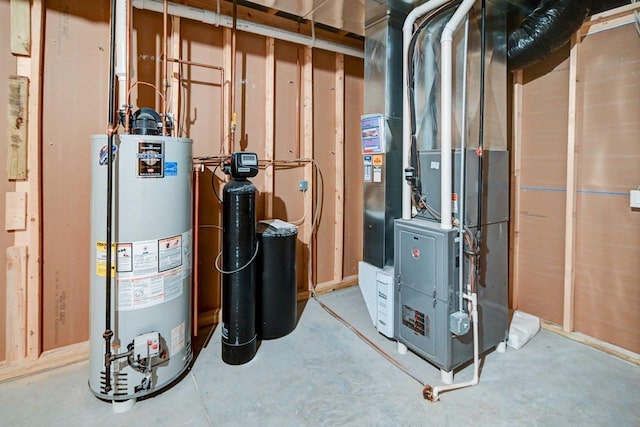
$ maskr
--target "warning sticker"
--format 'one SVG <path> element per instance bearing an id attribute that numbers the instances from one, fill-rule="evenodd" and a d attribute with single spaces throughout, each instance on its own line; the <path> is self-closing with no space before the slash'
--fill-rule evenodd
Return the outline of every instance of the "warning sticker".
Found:
<path id="1" fill-rule="evenodd" d="M 133 270 L 132 255 L 132 243 L 117 243 L 117 272 L 130 272 Z"/>
<path id="2" fill-rule="evenodd" d="M 372 156 L 373 160 L 373 165 L 376 166 L 382 166 L 383 164 L 383 156 L 381 155 L 374 155 Z"/>
<path id="3" fill-rule="evenodd" d="M 139 276 L 157 273 L 158 259 L 158 247 L 156 240 L 150 241 L 133 242 L 133 272 L 135 276 Z"/>
<path id="4" fill-rule="evenodd" d="M 185 344 L 185 323 L 183 322 L 176 327 L 171 330 L 170 358 L 172 357 L 184 348 Z"/>
<path id="5" fill-rule="evenodd" d="M 169 301 L 181 296 L 189 284 L 184 282 L 191 275 L 192 251 L 192 231 L 190 230 L 176 236 L 153 240 L 113 244 L 114 273 L 117 268 L 117 306 L 119 311 L 132 310 L 149 307 Z M 106 242 L 96 242 L 96 266 L 97 274 L 104 277 L 106 269 Z"/>
<path id="6" fill-rule="evenodd" d="M 170 238 L 162 239 L 158 241 L 158 271 L 162 272 L 178 267 L 182 265 L 182 235 L 178 235 Z"/>
<path id="7" fill-rule="evenodd" d="M 107 246 L 105 241 L 96 241 L 96 275 L 102 277 L 106 277 L 106 271 L 107 257 L 106 246 Z M 112 254 L 111 258 L 112 262 L 111 269 L 111 276 L 115 278 L 116 266 L 116 255 L 115 250 L 116 246 L 115 243 L 112 243 Z"/>
<path id="8" fill-rule="evenodd" d="M 376 183 L 382 182 L 382 166 L 373 166 L 373 182 L 378 182 Z"/>

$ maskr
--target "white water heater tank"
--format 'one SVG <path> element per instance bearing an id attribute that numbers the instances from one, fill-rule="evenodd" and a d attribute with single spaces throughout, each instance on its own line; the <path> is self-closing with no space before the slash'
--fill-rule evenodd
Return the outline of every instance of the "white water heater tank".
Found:
<path id="1" fill-rule="evenodd" d="M 187 370 L 192 358 L 191 341 L 192 207 L 192 139 L 150 135 L 114 135 L 113 166 L 113 215 L 111 302 L 112 358 L 110 369 L 111 390 L 105 390 L 105 324 L 106 250 L 107 158 L 108 139 L 106 135 L 94 135 L 92 139 L 91 155 L 92 173 L 91 213 L 92 217 L 90 249 L 91 275 L 90 288 L 90 388 L 97 397 L 111 401 L 125 401 L 159 391 L 174 382 Z"/>

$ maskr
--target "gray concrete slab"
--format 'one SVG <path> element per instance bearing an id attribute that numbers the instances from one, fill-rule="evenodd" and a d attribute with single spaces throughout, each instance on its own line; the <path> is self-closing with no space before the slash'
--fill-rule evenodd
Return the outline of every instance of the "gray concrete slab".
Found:
<path id="1" fill-rule="evenodd" d="M 150 426 L 236 426 L 245 425 L 278 426 L 320 425 L 327 426 L 443 426 L 463 424 L 477 426 L 563 426 L 567 425 L 640 426 L 640 368 L 636 366 L 549 332 L 542 331 L 520 350 L 508 349 L 505 354 L 489 353 L 484 359 L 479 386 L 443 394 L 440 402 L 430 403 L 421 399 L 422 386 L 395 367 L 311 300 L 305 306 L 296 330 L 286 337 L 262 343 L 254 360 L 242 366 L 228 366 L 221 361 L 220 329 L 215 330 L 208 345 L 199 355 L 190 373 L 174 387 L 155 397 L 139 402 L 126 414 L 114 414 L 109 404 L 97 400 L 87 388 L 88 363 L 82 363 L 0 385 L 0 425 L 15 426 L 45 425 L 50 426 L 111 426 L 120 424 Z M 358 289 L 351 288 L 320 297 L 323 301 L 400 361 L 416 376 L 432 384 L 439 384 L 439 370 L 411 353 L 401 357 L 395 351 L 395 343 L 378 334 L 371 323 Z M 471 378 L 471 366 L 456 372 L 456 381 Z"/>

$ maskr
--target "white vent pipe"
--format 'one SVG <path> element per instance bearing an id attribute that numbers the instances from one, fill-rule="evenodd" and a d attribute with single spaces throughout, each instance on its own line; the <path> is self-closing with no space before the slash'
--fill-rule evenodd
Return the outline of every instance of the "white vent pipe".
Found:
<path id="1" fill-rule="evenodd" d="M 126 67 L 128 66 L 126 56 L 127 52 L 127 48 L 126 44 L 127 40 L 127 0 L 116 0 L 116 13 L 115 17 L 116 35 L 116 62 L 115 71 L 118 81 L 118 89 L 117 108 L 119 108 L 126 103 L 126 95 L 127 91 L 126 82 Z"/>
<path id="2" fill-rule="evenodd" d="M 243 31 L 307 46 L 318 48 L 337 53 L 341 53 L 353 57 L 364 58 L 364 51 L 346 46 L 336 43 L 299 34 L 289 31 L 283 30 L 268 26 L 238 19 L 236 25 L 237 29 Z M 189 19 L 208 24 L 230 28 L 234 25 L 232 17 L 225 15 L 220 15 L 215 12 L 199 8 L 168 2 L 168 14 L 174 16 Z M 162 13 L 164 3 L 160 0 L 133 0 L 133 7 L 140 9 L 148 10 Z"/>
<path id="3" fill-rule="evenodd" d="M 425 15 L 431 11 L 449 2 L 451 0 L 431 0 L 415 8 L 409 13 L 404 22 L 403 29 L 403 129 L 402 164 L 403 172 L 402 177 L 403 181 L 402 188 L 402 219 L 406 220 L 411 219 L 411 189 L 410 185 L 404 178 L 404 170 L 409 167 L 409 162 L 411 142 L 410 115 L 408 69 L 409 61 L 412 61 L 409 57 L 409 47 L 413 34 L 413 27 L 417 19 Z"/>
<path id="4" fill-rule="evenodd" d="M 453 64 L 452 58 L 453 54 L 453 35 L 466 17 L 476 0 L 464 0 L 444 28 L 441 38 L 441 140 L 441 229 L 452 230 L 452 211 L 451 207 L 452 185 L 452 117 L 453 113 L 452 104 L 452 88 L 453 74 L 452 70 Z"/>

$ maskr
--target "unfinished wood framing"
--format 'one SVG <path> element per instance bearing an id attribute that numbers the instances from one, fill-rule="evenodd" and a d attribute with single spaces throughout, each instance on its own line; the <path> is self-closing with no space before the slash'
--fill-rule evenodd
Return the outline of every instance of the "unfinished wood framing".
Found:
<path id="1" fill-rule="evenodd" d="M 27 355 L 27 283 L 27 246 L 16 246 L 7 248 L 6 255 L 7 262 L 6 269 L 7 281 L 6 298 L 7 310 L 6 333 L 6 359 L 9 363 L 24 359 Z"/>
<path id="2" fill-rule="evenodd" d="M 22 192 L 7 192 L 5 199 L 6 212 L 5 215 L 5 230 L 10 231 L 24 230 L 26 227 L 26 193 Z"/>
<path id="3" fill-rule="evenodd" d="M 336 54 L 335 75 L 335 108 L 336 112 L 335 117 L 336 122 L 335 129 L 335 188 L 334 237 L 334 263 L 333 280 L 342 280 L 343 276 L 343 266 L 342 262 L 344 251 L 344 146 L 345 126 L 344 122 L 345 92 L 344 82 L 345 78 L 344 55 L 340 54 Z"/>
<path id="4" fill-rule="evenodd" d="M 264 160 L 269 162 L 274 160 L 275 146 L 275 70 L 276 63 L 275 58 L 275 40 L 271 37 L 266 37 L 265 96 L 265 128 L 264 151 Z M 274 189 L 274 165 L 268 165 L 264 170 L 265 211 L 265 215 L 268 219 L 273 217 Z"/>
<path id="5" fill-rule="evenodd" d="M 511 151 L 512 163 L 511 170 L 512 194 L 511 199 L 512 203 L 511 210 L 511 225 L 512 229 L 510 243 L 511 248 L 510 253 L 511 267 L 510 271 L 512 272 L 510 295 L 510 308 L 514 310 L 517 309 L 519 286 L 519 278 L 520 270 L 519 266 L 520 248 L 520 234 L 519 230 L 520 222 L 521 198 L 521 155 L 522 133 L 522 98 L 523 74 L 522 70 L 518 70 L 513 77 L 513 104 L 512 108 L 513 128 L 513 140 L 511 146 Z"/>
<path id="6" fill-rule="evenodd" d="M 15 379 L 58 368 L 87 360 L 89 356 L 89 342 L 85 341 L 56 349 L 43 352 L 37 360 L 31 360 L 21 361 L 10 365 L 0 366 L 0 383 L 9 380 Z"/>
<path id="7" fill-rule="evenodd" d="M 32 56 L 17 58 L 15 74 L 27 83 L 25 130 L 26 166 L 24 179 L 6 188 L 5 226 L 12 230 L 10 284 L 23 283 L 10 298 L 23 302 L 10 305 L 25 310 L 21 325 L 7 324 L 7 331 L 12 330 L 11 358 L 0 362 L 0 381 L 87 358 L 88 352 L 88 288 L 79 286 L 90 264 L 86 244 L 90 169 L 86 160 L 89 135 L 103 131 L 106 106 L 104 85 L 108 59 L 108 9 L 70 0 L 45 8 L 42 1 L 34 0 L 31 9 Z M 361 227 L 350 227 L 349 243 L 345 242 L 346 217 L 357 218 L 359 206 L 346 204 L 345 181 L 361 172 L 344 170 L 346 151 L 358 146 L 356 126 L 345 121 L 360 118 L 363 72 L 350 75 L 352 89 L 346 85 L 345 56 L 321 50 L 322 64 L 315 63 L 313 48 L 239 31 L 238 38 L 236 92 L 236 106 L 239 122 L 235 146 L 264 154 L 264 160 L 306 159 L 298 167 L 287 169 L 268 168 L 254 181 L 258 190 L 258 219 L 279 215 L 286 220 L 303 219 L 299 233 L 299 289 L 305 297 L 316 283 L 321 293 L 357 284 L 357 242 L 361 240 Z M 219 81 L 218 72 L 205 69 L 195 72 L 196 66 L 171 62 L 169 109 L 174 113 L 179 130 L 183 121 L 188 123 L 179 135 L 194 138 L 194 155 L 228 154 L 233 148 L 229 137 L 230 75 Z M 172 16 L 171 27 L 171 57 L 230 68 L 231 61 L 231 30 Z M 200 281 L 210 286 L 202 311 L 193 314 L 201 322 L 219 321 L 219 280 L 212 277 L 210 260 L 219 250 L 220 207 L 211 190 L 211 171 L 204 171 L 200 177 L 201 222 L 210 226 L 200 244 Z M 158 83 L 157 69 L 161 15 L 154 12 L 135 10 L 131 52 L 133 81 Z M 68 129 L 56 115 L 61 97 L 75 90 L 98 94 L 92 101 L 98 108 L 88 109 L 84 99 L 72 96 L 65 105 L 68 114 L 82 118 L 76 133 L 88 136 L 67 141 Z M 324 190 L 323 234 L 318 236 L 314 217 L 321 204 L 317 201 L 319 177 L 313 158 L 322 151 L 322 166 L 330 184 Z M 132 104 L 158 107 L 157 93 L 145 86 L 139 86 L 131 92 Z M 322 262 L 328 264 L 318 285 L 316 245 L 323 247 Z M 71 218 L 61 213 L 70 206 L 79 206 L 79 214 Z M 60 158 L 67 159 L 74 168 L 56 168 Z M 354 68 L 363 69 L 361 58 L 348 58 Z M 308 191 L 298 191 L 298 181 L 304 179 L 308 184 Z M 314 86 L 314 76 L 319 68 L 323 84 Z M 321 106 L 324 123 L 313 117 Z M 216 143 L 221 128 L 224 135 L 220 145 Z M 353 98 L 350 104 L 344 100 L 350 90 Z M 351 193 L 361 195 L 361 189 L 350 188 Z M 322 90 L 322 96 L 314 96 L 314 90 Z M 60 259 L 73 259 L 75 265 Z M 45 11 L 48 25 L 43 27 Z"/>
<path id="8" fill-rule="evenodd" d="M 27 76 L 9 76 L 8 105 L 8 109 L 7 162 L 7 171 L 8 179 L 13 180 L 23 180 L 27 178 L 27 135 L 28 95 L 28 88 L 29 80 Z"/>
<path id="9" fill-rule="evenodd" d="M 578 54 L 580 39 L 579 34 L 572 38 L 569 67 L 569 89 L 567 145 L 567 171 L 565 221 L 565 250 L 564 273 L 564 292 L 563 329 L 568 332 L 573 331 L 573 312 L 575 277 L 575 249 L 576 189 L 577 178 L 576 159 L 576 151 L 578 147 L 578 142 L 576 136 L 576 126 L 578 102 L 578 86 L 579 82 L 578 67 Z"/>
<path id="10" fill-rule="evenodd" d="M 575 36 L 570 48 L 525 71 L 523 81 L 516 75 L 514 90 L 514 109 L 513 180 L 515 187 L 513 243 L 514 247 L 513 276 L 516 307 L 559 325 L 554 328 L 568 336 L 587 334 L 589 340 L 600 340 L 634 353 L 640 353 L 640 336 L 632 325 L 639 325 L 640 288 L 636 287 L 640 266 L 635 260 L 640 256 L 638 213 L 629 208 L 629 190 L 637 187 L 640 180 L 640 147 L 637 143 L 640 127 L 637 117 L 640 113 L 640 87 L 634 77 L 640 71 L 640 57 L 635 29 L 630 18 L 637 5 L 621 7 L 592 17 Z"/>
<path id="11" fill-rule="evenodd" d="M 29 56 L 31 52 L 31 0 L 10 0 L 11 25 L 11 52 L 15 55 Z"/>
<path id="12" fill-rule="evenodd" d="M 171 102 L 169 108 L 174 115 L 174 127 L 177 129 L 180 122 L 179 111 L 180 113 L 180 75 L 181 65 L 176 62 L 171 62 L 171 74 L 168 80 L 170 87 Z M 180 17 L 173 16 L 171 19 L 171 51 L 172 58 L 181 58 L 181 39 L 180 35 L 181 19 Z"/>
<path id="13" fill-rule="evenodd" d="M 25 230 L 15 232 L 15 246 L 28 248 L 28 256 L 26 260 L 26 295 L 28 303 L 26 310 L 26 350 L 25 357 L 30 360 L 34 360 L 39 357 L 41 350 L 40 344 L 41 332 L 40 318 L 41 314 L 41 208 L 40 204 L 41 188 L 40 168 L 41 164 L 41 105 L 42 83 L 41 79 L 44 11 L 43 0 L 32 0 L 31 5 L 31 35 L 34 41 L 31 45 L 30 57 L 17 57 L 17 65 L 18 74 L 23 73 L 29 79 L 27 111 L 27 175 L 26 180 L 16 182 L 16 191 L 27 193 L 27 226 Z"/>
<path id="14" fill-rule="evenodd" d="M 308 159 L 313 159 L 313 153 L 314 137 L 313 132 L 313 119 L 314 115 L 313 106 L 313 50 L 309 47 L 304 47 L 303 52 L 303 86 L 302 90 L 303 96 L 303 122 L 302 157 Z M 307 283 L 309 292 L 313 289 L 315 282 L 315 272 L 313 266 L 315 265 L 314 254 L 314 228 L 318 224 L 313 224 L 315 205 L 314 207 L 313 197 L 316 191 L 314 175 L 315 171 L 315 165 L 308 163 L 304 167 L 304 179 L 308 184 L 308 190 L 304 192 L 304 211 L 307 215 L 303 224 L 303 229 L 302 242 L 308 248 L 305 259 L 305 263 L 308 267 L 308 279 Z"/>

